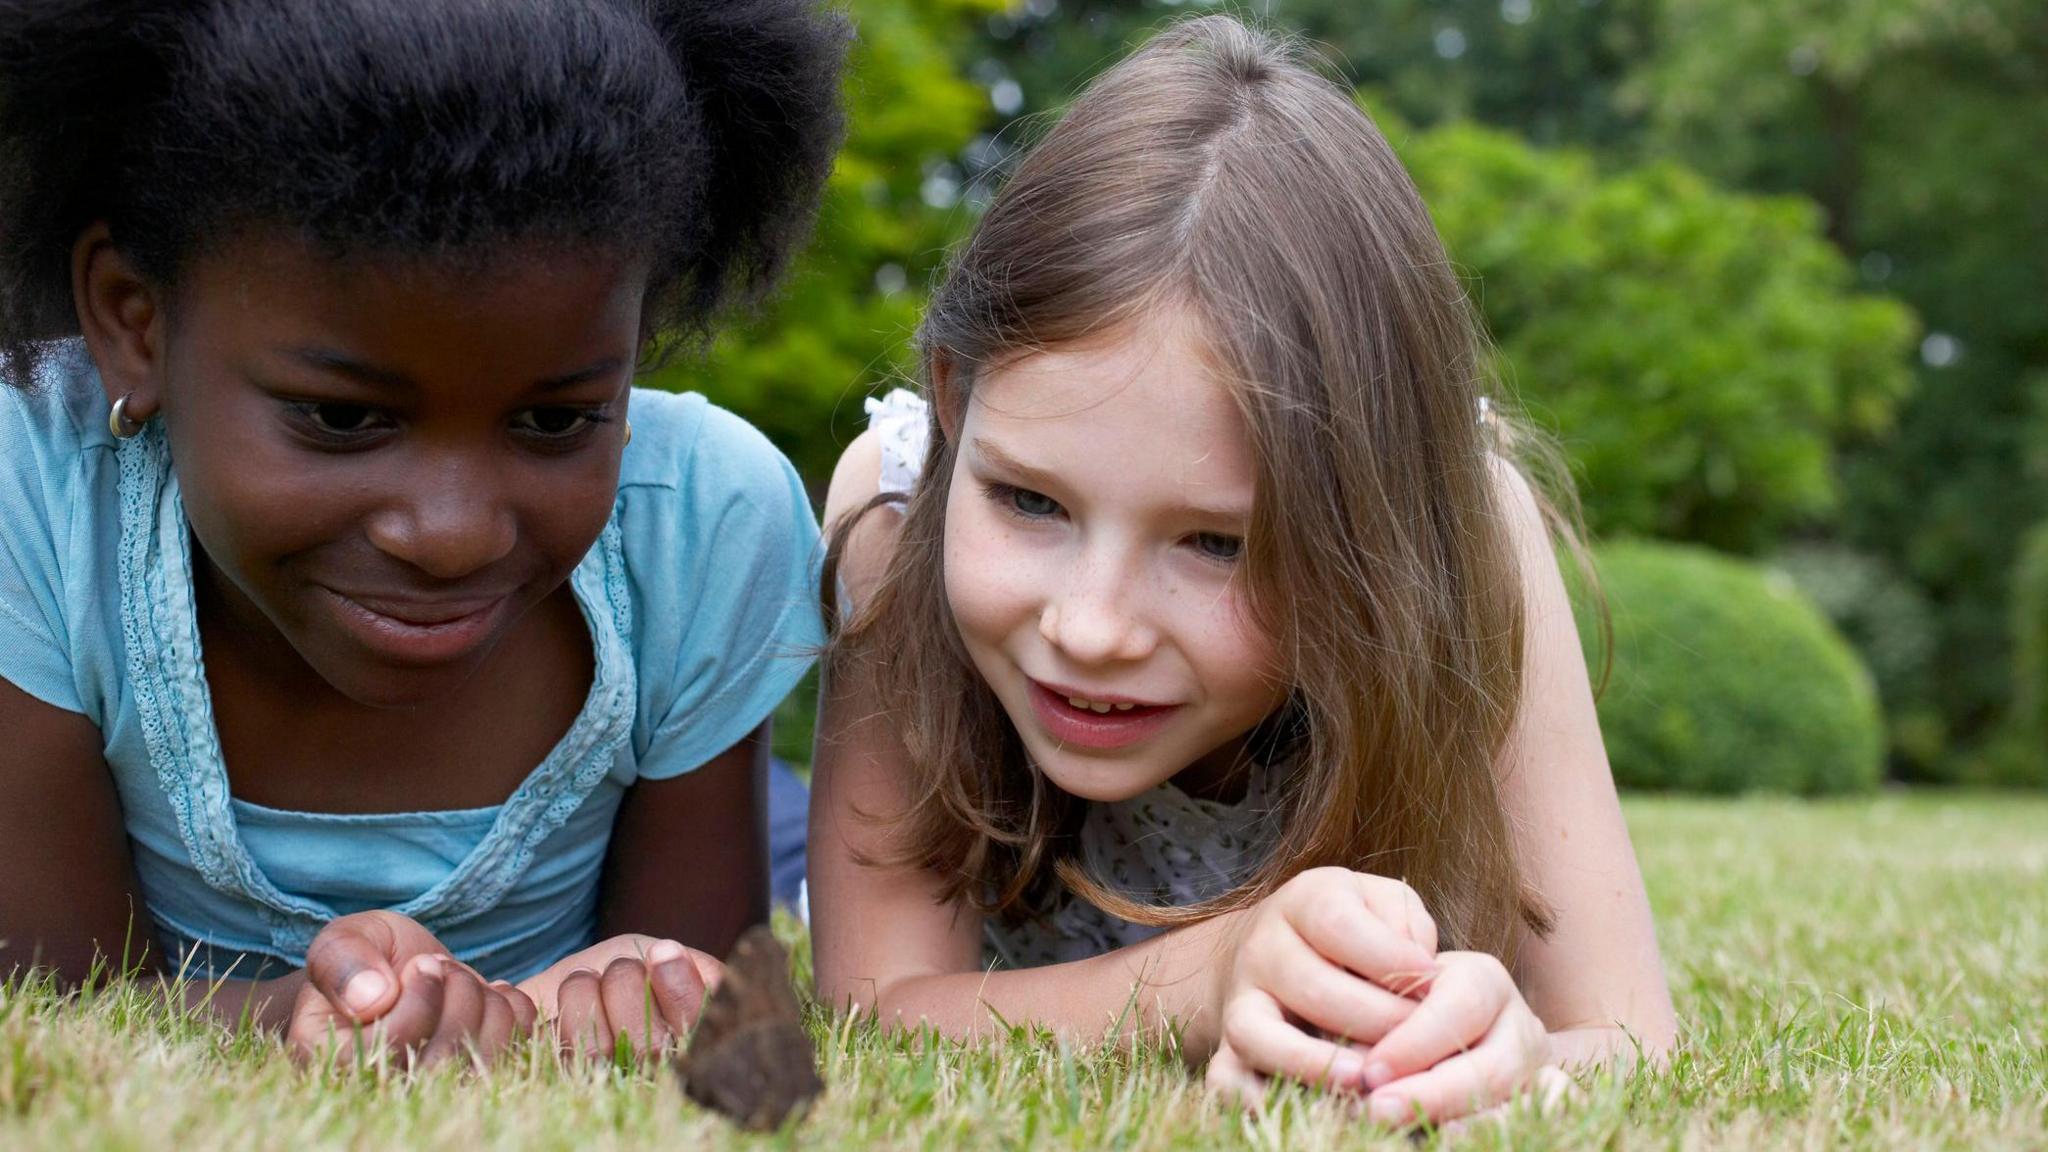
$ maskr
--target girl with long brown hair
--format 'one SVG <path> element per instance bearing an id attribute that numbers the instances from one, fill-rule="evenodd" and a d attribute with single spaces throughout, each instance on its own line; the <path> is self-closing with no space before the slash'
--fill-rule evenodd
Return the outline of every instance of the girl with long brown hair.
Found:
<path id="1" fill-rule="evenodd" d="M 811 826 L 811 895 L 818 990 L 829 1002 L 966 1036 L 999 1019 L 1079 1032 L 1176 1024 L 1183 1049 L 1219 1086 L 1250 1093 L 1272 1074 L 1369 1094 L 1374 1117 L 1446 1119 L 1561 1080 L 1560 1065 L 1666 1050 L 1675 1028 L 1649 912 L 1600 741 L 1585 664 L 1551 540 L 1571 541 L 1569 501 L 1545 501 L 1524 478 L 1539 443 L 1486 395 L 1487 349 L 1421 200 L 1369 117 L 1283 45 L 1224 16 L 1180 22 L 1092 84 L 998 194 L 935 294 L 921 334 L 927 399 L 892 393 L 840 464 L 828 503 L 838 630 L 828 657 Z"/>

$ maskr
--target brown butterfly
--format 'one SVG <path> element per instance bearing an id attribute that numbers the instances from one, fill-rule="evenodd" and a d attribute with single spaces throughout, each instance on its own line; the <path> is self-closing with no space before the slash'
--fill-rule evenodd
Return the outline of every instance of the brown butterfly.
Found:
<path id="1" fill-rule="evenodd" d="M 815 1047 L 801 1022 L 799 1003 L 789 977 L 789 956 L 766 926 L 755 926 L 743 935 L 726 961 L 725 975 L 708 999 L 678 1069 L 686 1094 L 697 1103 L 727 1116 L 746 1128 L 763 1131 L 778 1129 L 793 1116 L 800 1114 L 825 1087 L 817 1072 Z"/>

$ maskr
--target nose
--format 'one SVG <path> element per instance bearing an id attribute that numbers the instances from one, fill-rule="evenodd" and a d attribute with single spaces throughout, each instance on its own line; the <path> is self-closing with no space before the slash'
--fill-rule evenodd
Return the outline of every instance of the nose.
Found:
<path id="1" fill-rule="evenodd" d="M 1042 636 L 1065 656 L 1080 664 L 1095 665 L 1143 660 L 1158 644 L 1158 634 L 1143 608 L 1143 592 L 1134 562 L 1100 549 L 1084 553 L 1079 564 L 1070 570 L 1065 585 L 1047 596 L 1040 613 L 1039 628 Z"/>
<path id="2" fill-rule="evenodd" d="M 368 536 L 379 550 L 438 579 L 459 580 L 509 555 L 517 539 L 517 519 L 488 469 L 455 460 L 413 472 L 368 522 Z"/>

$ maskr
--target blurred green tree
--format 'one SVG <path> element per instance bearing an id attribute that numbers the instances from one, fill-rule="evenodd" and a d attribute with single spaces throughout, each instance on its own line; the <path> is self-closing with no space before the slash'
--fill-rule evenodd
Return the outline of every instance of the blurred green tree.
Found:
<path id="1" fill-rule="evenodd" d="M 1595 532 L 1664 536 L 1751 554 L 1771 547 L 1792 527 L 1826 518 L 1838 505 L 1837 445 L 1884 432 L 1912 378 L 1904 360 L 1915 334 L 1911 315 L 1895 301 L 1855 291 L 1854 271 L 1822 235 L 1819 215 L 1807 201 L 1730 193 L 1669 162 L 1605 173 L 1584 152 L 1534 148 L 1509 134 L 1458 122 L 1415 133 L 1387 123 L 1455 258 L 1468 273 L 1510 380 L 1539 421 L 1556 425 L 1583 476 L 1583 499 Z"/>
<path id="2" fill-rule="evenodd" d="M 775 301 L 754 321 L 723 333 L 704 354 L 679 357 L 644 381 L 654 387 L 697 390 L 748 418 L 789 455 L 819 497 L 839 451 L 864 425 L 859 399 L 908 367 L 905 358 L 930 277 L 942 258 L 945 245 L 966 224 L 954 160 L 991 114 L 988 92 L 961 73 L 957 62 L 979 20 L 1000 9 L 1002 0 L 856 0 L 849 8 L 858 28 L 846 85 L 850 133 L 826 189 L 815 236 Z"/>
<path id="3" fill-rule="evenodd" d="M 1681 154 L 1711 173 L 1749 186 L 1805 192 L 1826 208 L 1831 236 L 1858 261 L 1865 280 L 1909 300 L 1927 323 L 1918 390 L 1901 416 L 1899 436 L 1856 452 L 1847 470 L 1846 536 L 1922 586 L 1936 609 L 1939 639 L 1930 684 L 1959 748 L 1948 769 L 1968 765 L 1968 745 L 1995 730 L 2009 693 L 2009 586 L 2024 528 L 2048 514 L 2048 476 L 2026 467 L 2027 428 L 2048 417 L 2031 385 L 2048 367 L 2048 167 L 2036 153 L 2048 135 L 2048 23 L 2037 0 L 1787 0 L 1769 5 L 1726 5 L 1707 0 L 1664 0 L 1658 50 L 1621 95 L 1645 115 L 1649 146 Z"/>

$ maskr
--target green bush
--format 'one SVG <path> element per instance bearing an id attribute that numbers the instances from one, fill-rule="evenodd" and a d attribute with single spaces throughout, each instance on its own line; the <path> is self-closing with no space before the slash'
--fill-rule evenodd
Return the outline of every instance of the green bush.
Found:
<path id="1" fill-rule="evenodd" d="M 1848 644 L 1787 576 L 1697 547 L 1623 541 L 1600 548 L 1595 555 L 1613 620 L 1614 664 L 1599 706 L 1601 726 L 1616 779 L 1624 787 L 1718 793 L 1758 791 L 1822 794 L 1868 789 L 1878 781 L 1884 752 L 1883 722 L 1874 683 Z M 1589 612 L 1580 612 L 1590 662 L 1599 656 Z"/>
<path id="2" fill-rule="evenodd" d="M 1853 645 L 1872 674 L 1887 721 L 1892 775 L 1903 780 L 1930 783 L 1953 782 L 1956 762 L 1934 686 L 1933 665 L 1938 637 L 1934 610 L 1923 593 L 1877 555 L 1836 543 L 1808 543 L 1791 546 L 1771 556 L 1771 567 L 1788 575 Z"/>
<path id="3" fill-rule="evenodd" d="M 2048 521 L 2029 532 L 2013 577 L 2012 604 L 2014 663 L 2014 703 L 2012 718 L 2014 728 L 2030 739 L 2044 762 L 2048 762 Z M 2043 764 L 2044 775 L 2048 775 L 2048 763 Z"/>
<path id="4" fill-rule="evenodd" d="M 1856 273 L 1824 235 L 1822 214 L 1810 201 L 1729 192 L 1672 163 L 1609 171 L 1580 150 L 1538 148 L 1496 130 L 1456 122 L 1414 133 L 1388 124 L 1498 344 L 1505 372 L 1539 422 L 1555 425 L 1578 470 L 1588 520 L 1596 533 L 1688 540 L 1748 556 L 1766 552 L 1790 529 L 1830 518 L 1841 502 L 1836 465 L 1841 444 L 1886 432 L 1912 379 L 1907 357 L 1917 335 L 1914 317 L 1895 300 L 1857 290 Z"/>

